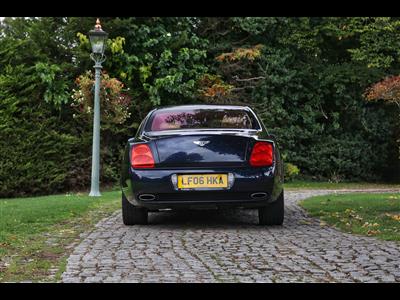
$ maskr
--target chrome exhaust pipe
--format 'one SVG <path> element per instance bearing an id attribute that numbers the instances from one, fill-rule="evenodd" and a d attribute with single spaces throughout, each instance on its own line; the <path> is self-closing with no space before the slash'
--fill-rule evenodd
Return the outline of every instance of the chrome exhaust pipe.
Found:
<path id="1" fill-rule="evenodd" d="M 249 196 L 253 199 L 263 199 L 267 197 L 267 193 L 263 192 L 255 192 L 257 193 L 253 193 Z"/>
<path id="2" fill-rule="evenodd" d="M 142 194 L 138 196 L 139 200 L 146 201 L 156 200 L 154 199 L 156 198 L 155 195 L 151 194 Z"/>

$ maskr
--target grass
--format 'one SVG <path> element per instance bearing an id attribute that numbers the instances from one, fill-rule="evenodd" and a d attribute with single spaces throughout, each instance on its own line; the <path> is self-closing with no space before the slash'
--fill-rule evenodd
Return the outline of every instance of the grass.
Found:
<path id="1" fill-rule="evenodd" d="M 362 194 L 344 194 L 317 196 L 301 201 L 300 205 L 308 211 L 311 216 L 318 217 L 321 221 L 321 226 L 330 225 L 346 232 L 376 237 L 385 240 L 400 241 L 400 193 L 390 193 L 372 194 L 364 193 Z"/>
<path id="2" fill-rule="evenodd" d="M 93 227 L 99 220 L 120 208 L 120 191 L 102 192 L 102 197 L 90 197 L 85 194 L 70 194 L 28 198 L 0 199 L 0 282 L 13 282 L 28 281 L 37 282 L 58 281 L 65 268 L 68 255 L 72 249 L 71 245 L 79 240 L 79 235 Z"/>
<path id="3" fill-rule="evenodd" d="M 354 182 L 341 182 L 337 183 L 329 182 L 307 181 L 296 180 L 289 182 L 285 182 L 284 187 L 287 189 L 368 189 L 366 188 L 372 189 L 387 188 L 400 189 L 400 183 L 396 184 L 380 183 Z"/>

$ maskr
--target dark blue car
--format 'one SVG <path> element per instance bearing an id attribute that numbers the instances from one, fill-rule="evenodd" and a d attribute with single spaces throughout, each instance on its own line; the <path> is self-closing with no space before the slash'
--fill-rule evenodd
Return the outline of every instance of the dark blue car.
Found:
<path id="1" fill-rule="evenodd" d="M 220 208 L 227 207 L 258 208 L 259 223 L 263 225 L 282 225 L 284 216 L 283 165 L 274 136 L 270 135 L 261 121 L 251 108 L 243 106 L 207 105 L 188 105 L 155 109 L 148 114 L 141 124 L 135 137 L 128 140 L 123 160 L 121 177 L 123 222 L 127 225 L 146 224 L 149 211 L 157 211 L 165 209 Z"/>

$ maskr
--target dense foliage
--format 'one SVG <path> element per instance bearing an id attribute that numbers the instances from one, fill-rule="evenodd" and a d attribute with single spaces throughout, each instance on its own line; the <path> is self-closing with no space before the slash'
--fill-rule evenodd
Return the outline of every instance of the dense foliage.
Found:
<path id="1" fill-rule="evenodd" d="M 298 176 L 334 180 L 399 180 L 398 138 L 400 130 L 397 106 L 384 105 L 383 101 L 366 102 L 363 96 L 368 87 L 386 77 L 400 74 L 400 22 L 398 18 L 290 18 L 282 17 L 216 18 L 173 17 L 169 18 L 103 18 L 102 27 L 109 33 L 102 99 L 103 108 L 101 142 L 101 175 L 102 185 L 118 181 L 121 152 L 126 139 L 134 134 L 142 118 L 155 106 L 191 103 L 233 103 L 253 106 L 262 117 L 267 127 L 279 140 L 288 168 Z M 0 145 L 2 152 L 0 159 L 0 196 L 13 196 L 23 194 L 43 194 L 87 187 L 90 179 L 92 125 L 90 119 L 92 72 L 93 62 L 89 59 L 90 47 L 86 33 L 94 24 L 93 18 L 61 17 L 41 18 L 7 18 L 0 24 Z"/>

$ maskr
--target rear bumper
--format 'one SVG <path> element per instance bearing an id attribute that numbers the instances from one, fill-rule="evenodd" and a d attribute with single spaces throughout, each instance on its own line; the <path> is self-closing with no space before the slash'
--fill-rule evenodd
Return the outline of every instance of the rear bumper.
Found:
<path id="1" fill-rule="evenodd" d="M 136 206 L 152 209 L 158 209 L 173 208 L 171 209 L 186 208 L 243 207 L 254 208 L 264 206 L 268 203 L 276 200 L 276 195 L 280 193 L 281 186 L 277 181 L 274 175 L 274 167 L 266 168 L 228 168 L 188 170 L 183 169 L 155 170 L 137 170 L 130 168 L 128 177 L 121 180 L 122 190 L 128 200 Z M 171 179 L 172 174 L 195 174 L 197 173 L 232 173 L 234 176 L 234 182 L 231 188 L 226 190 L 190 191 L 183 191 L 175 189 Z M 140 200 L 142 194 L 150 194 L 154 196 L 154 199 L 148 200 Z M 265 193 L 265 197 L 255 198 L 251 196 L 255 193 Z"/>

